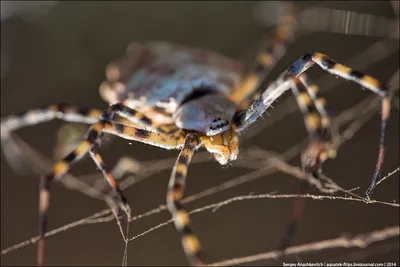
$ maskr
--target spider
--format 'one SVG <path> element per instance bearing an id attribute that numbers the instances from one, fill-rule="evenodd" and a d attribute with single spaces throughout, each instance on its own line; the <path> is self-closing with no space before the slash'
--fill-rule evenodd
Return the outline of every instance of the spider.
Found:
<path id="1" fill-rule="evenodd" d="M 237 158 L 239 151 L 239 134 L 253 123 L 286 91 L 291 90 L 295 96 L 299 107 L 304 115 L 304 120 L 309 136 L 309 144 L 302 156 L 302 163 L 306 178 L 312 175 L 317 177 L 325 160 L 336 156 L 336 147 L 330 129 L 330 118 L 326 111 L 326 100 L 318 95 L 318 86 L 304 73 L 307 69 L 315 65 L 332 74 L 357 83 L 382 97 L 382 116 L 380 146 L 378 161 L 370 186 L 365 194 L 367 199 L 372 195 L 383 163 L 386 132 L 390 111 L 390 97 L 388 88 L 376 79 L 336 62 L 325 54 L 315 52 L 306 54 L 298 59 L 264 90 L 259 87 L 268 72 L 282 55 L 286 45 L 294 38 L 297 10 L 293 4 L 286 4 L 285 12 L 271 37 L 257 55 L 254 66 L 246 73 L 243 72 L 241 64 L 211 51 L 163 42 L 150 42 L 144 45 L 134 44 L 128 47 L 126 56 L 106 67 L 106 80 L 100 85 L 100 96 L 111 105 L 105 110 L 79 108 L 69 104 L 57 104 L 2 118 L 1 123 L 2 148 L 7 152 L 7 141 L 10 137 L 10 133 L 20 128 L 56 119 L 91 124 L 84 141 L 62 159 L 55 163 L 50 172 L 41 178 L 39 210 L 40 220 L 40 240 L 38 244 L 38 265 L 44 265 L 45 239 L 51 184 L 68 172 L 72 165 L 88 153 L 95 163 L 119 200 L 121 208 L 130 216 L 130 208 L 112 173 L 105 164 L 99 151 L 102 138 L 105 133 L 167 149 L 178 149 L 180 152 L 172 171 L 167 194 L 167 205 L 174 219 L 175 227 L 181 235 L 182 246 L 189 262 L 193 265 L 200 265 L 204 264 L 199 241 L 191 229 L 189 217 L 181 202 L 184 192 L 188 168 L 195 151 L 202 147 L 209 151 L 220 164 L 224 165 Z M 294 216 L 290 225 L 291 231 L 280 248 L 284 250 L 289 243 L 298 216 Z"/>

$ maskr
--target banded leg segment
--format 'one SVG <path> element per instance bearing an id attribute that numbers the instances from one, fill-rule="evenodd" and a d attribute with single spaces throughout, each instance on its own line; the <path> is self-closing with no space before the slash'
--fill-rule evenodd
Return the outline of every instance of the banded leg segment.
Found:
<path id="1" fill-rule="evenodd" d="M 108 169 L 101 156 L 98 152 L 99 148 L 96 144 L 89 150 L 89 154 L 92 159 L 95 163 L 97 167 L 102 173 L 105 179 L 110 186 L 114 191 L 117 197 L 119 197 L 121 202 L 121 208 L 125 211 L 128 216 L 130 216 L 130 211 L 131 211 L 126 199 L 121 190 L 116 180 L 112 174 Z"/>
<path id="2" fill-rule="evenodd" d="M 335 150 L 332 145 L 330 126 L 330 119 L 326 111 L 325 99 L 317 96 L 318 88 L 303 72 L 292 88 L 292 91 L 303 114 L 306 127 L 309 134 L 310 143 L 308 147 L 302 154 L 302 166 L 305 173 L 306 179 L 311 175 L 315 178 L 319 178 L 319 173 L 322 167 L 322 164 L 327 158 L 336 156 Z M 291 216 L 278 250 L 284 251 L 290 244 L 293 238 L 299 221 L 304 209 L 305 202 L 305 198 L 296 198 L 293 200 Z M 305 194 L 309 186 L 306 181 L 300 182 L 299 195 Z"/>
<path id="3" fill-rule="evenodd" d="M 92 124 L 98 121 L 103 111 L 98 109 L 93 109 L 81 108 L 65 103 L 58 103 L 60 104 L 55 104 L 45 107 L 28 111 L 20 114 L 12 115 L 1 119 L 1 138 L 2 140 L 8 137 L 10 132 L 17 130 L 23 127 L 35 125 L 41 123 L 50 121 L 54 119 L 60 119 L 65 121 L 89 124 Z"/>
<path id="4" fill-rule="evenodd" d="M 123 156 L 118 161 L 113 167 L 110 172 L 117 182 L 119 184 L 129 176 L 130 177 L 134 176 L 133 177 L 132 179 L 134 180 L 141 167 L 140 162 L 136 160 L 137 159 L 131 157 Z M 100 180 L 96 179 L 93 183 L 93 187 L 98 190 L 103 192 L 107 195 L 110 191 L 109 183 L 105 180 Z"/>
<path id="5" fill-rule="evenodd" d="M 54 119 L 58 119 L 70 122 L 90 124 L 96 123 L 100 118 L 104 111 L 97 109 L 92 109 L 82 108 L 66 103 L 59 103 L 36 109 L 31 110 L 20 114 L 11 115 L 1 119 L 1 137 L 2 149 L 7 160 L 13 169 L 20 172 L 24 166 L 21 159 L 22 154 L 17 145 L 11 139 L 10 133 L 24 127 L 31 126 L 50 121 Z M 135 114 L 137 116 L 127 117 L 133 119 L 131 121 L 124 118 L 118 118 L 115 120 L 140 128 L 147 127 L 151 128 L 151 120 L 144 116 L 142 116 Z M 165 126 L 161 127 L 155 127 L 158 131 L 171 132 L 171 127 Z"/>
<path id="6" fill-rule="evenodd" d="M 250 107 L 236 114 L 234 121 L 235 126 L 237 131 L 242 131 L 259 118 L 276 99 L 289 89 L 291 85 L 294 81 L 292 76 L 298 76 L 312 66 L 316 64 L 326 71 L 334 75 L 339 76 L 349 81 L 352 81 L 366 88 L 379 95 L 382 99 L 381 131 L 380 132 L 379 151 L 377 163 L 371 183 L 363 198 L 369 199 L 375 188 L 379 178 L 383 163 L 385 151 L 385 144 L 390 113 L 390 93 L 388 87 L 384 85 L 376 79 L 341 64 L 337 63 L 326 55 L 319 53 L 308 53 L 301 57 L 286 70 L 275 82 L 271 83 L 263 93 L 252 103 Z"/>
<path id="7" fill-rule="evenodd" d="M 49 206 L 50 196 L 50 190 L 51 182 L 55 179 L 61 178 L 69 169 L 71 165 L 82 158 L 89 150 L 95 142 L 97 135 L 92 134 L 84 141 L 73 151 L 61 160 L 54 164 L 52 170 L 45 176 L 41 177 L 40 188 L 39 209 L 40 231 L 40 238 L 38 248 L 38 266 L 43 266 L 44 264 L 45 241 L 44 240 L 47 229 L 47 215 Z M 91 131 L 96 132 L 99 130 L 99 125 L 97 124 L 93 126 Z"/>
<path id="8" fill-rule="evenodd" d="M 155 126 L 151 119 L 141 113 L 127 107 L 121 104 L 116 104 L 109 107 L 105 114 L 103 110 L 97 109 L 80 108 L 67 103 L 59 103 L 21 113 L 22 114 L 11 115 L 1 119 L 1 140 L 5 139 L 9 137 L 10 132 L 14 131 L 27 126 L 31 126 L 50 121 L 54 119 L 59 119 L 70 122 L 93 124 L 97 122 L 103 114 L 104 119 L 112 119 L 113 115 L 117 114 L 127 119 L 127 120 L 122 119 L 121 122 L 128 124 L 132 124 L 138 127 L 147 127 L 154 131 L 159 131 L 166 132 L 171 131 L 166 127 L 159 127 Z"/>
<path id="9" fill-rule="evenodd" d="M 150 144 L 169 149 L 182 147 L 184 143 L 184 138 L 181 133 L 173 135 L 161 134 L 139 129 L 119 123 L 111 121 L 101 120 L 90 127 L 85 140 L 79 144 L 77 148 L 61 160 L 56 163 L 48 174 L 41 178 L 40 191 L 39 211 L 40 221 L 40 238 L 38 252 L 38 265 L 42 266 L 44 263 L 44 239 L 47 228 L 47 215 L 50 197 L 50 187 L 52 180 L 60 178 L 69 170 L 71 166 L 85 155 L 89 151 L 100 142 L 104 132 L 120 136 L 129 140 L 133 140 Z M 115 180 L 111 174 L 104 168 L 102 159 L 98 153 L 91 151 L 91 155 L 102 171 L 107 181 L 119 196 L 122 202 L 122 205 L 126 211 L 129 211 L 129 207 L 126 203 L 125 198 L 119 189 Z M 110 114 L 106 112 L 102 115 L 106 117 Z"/>
<path id="10" fill-rule="evenodd" d="M 294 36 L 296 24 L 296 18 L 298 11 L 296 6 L 292 3 L 282 3 L 284 7 L 283 15 L 280 18 L 279 24 L 272 33 L 272 36 L 261 49 L 256 57 L 256 63 L 251 68 L 238 87 L 230 97 L 232 101 L 239 104 L 253 95 L 259 88 L 260 83 L 264 80 L 269 71 L 273 68 L 276 63 L 284 54 L 287 46 Z"/>
<path id="11" fill-rule="evenodd" d="M 152 132 L 165 133 L 174 133 L 179 130 L 176 126 L 170 125 L 157 125 L 148 117 L 143 114 L 143 113 L 130 108 L 122 103 L 119 103 L 112 105 L 108 108 L 106 112 L 104 112 L 101 118 L 103 120 L 113 120 L 114 115 L 116 114 L 126 119 L 130 122 L 136 123 L 142 126 L 141 128 L 149 128 Z"/>
<path id="12" fill-rule="evenodd" d="M 326 108 L 326 101 L 324 98 L 317 96 L 318 89 L 317 85 L 310 80 L 304 72 L 296 80 L 296 82 L 292 88 L 292 91 L 303 114 L 305 123 L 310 139 L 310 146 L 303 155 L 303 166 L 306 172 L 313 173 L 317 173 L 321 167 L 321 165 L 326 159 L 335 157 L 336 151 L 333 144 L 330 126 L 330 118 L 327 113 Z"/>
<path id="13" fill-rule="evenodd" d="M 366 88 L 379 95 L 382 99 L 381 129 L 380 133 L 379 152 L 376 167 L 370 185 L 365 194 L 364 198 L 368 200 L 372 195 L 377 183 L 378 182 L 384 160 L 386 140 L 388 126 L 388 122 L 390 115 L 390 95 L 389 88 L 376 79 L 336 62 L 325 54 L 319 53 L 309 53 L 311 54 L 306 54 L 295 62 L 287 71 L 293 75 L 299 74 L 315 64 L 319 66 L 324 70 L 330 73 L 341 77 L 347 80 L 352 81 Z"/>
<path id="14" fill-rule="evenodd" d="M 169 184 L 167 196 L 167 202 L 168 208 L 174 219 L 174 223 L 177 230 L 182 235 L 182 245 L 185 253 L 191 265 L 197 266 L 204 264 L 200 256 L 200 249 L 201 249 L 199 241 L 189 226 L 190 223 L 189 216 L 185 210 L 181 202 L 183 197 L 188 167 L 196 148 L 200 145 L 200 138 L 195 134 L 189 133 L 185 139 L 185 143 L 179 155 L 172 172 Z"/>

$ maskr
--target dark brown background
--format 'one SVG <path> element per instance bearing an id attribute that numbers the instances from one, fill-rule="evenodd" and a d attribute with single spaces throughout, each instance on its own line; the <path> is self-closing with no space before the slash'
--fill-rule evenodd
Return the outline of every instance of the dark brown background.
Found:
<path id="1" fill-rule="evenodd" d="M 1 116 L 61 101 L 67 101 L 81 106 L 103 108 L 107 105 L 100 99 L 97 88 L 104 76 L 104 65 L 124 53 L 126 45 L 131 41 L 166 40 L 183 44 L 207 47 L 234 58 L 241 58 L 254 48 L 267 29 L 255 23 L 252 14 L 255 2 L 61 2 L 37 24 L 30 24 L 15 18 L 1 25 L 10 40 L 14 51 L 8 74 L 1 82 Z M 207 211 L 192 216 L 193 226 L 213 261 L 259 253 L 274 249 L 280 240 L 289 211 L 291 200 L 264 200 L 238 202 L 224 207 L 214 213 Z M 309 201 L 294 242 L 298 244 L 336 237 L 344 233 L 357 234 L 399 224 L 399 209 L 382 205 L 369 205 L 353 202 L 327 200 L 323 201 Z M 54 265 L 121 265 L 124 245 L 115 222 L 77 227 L 47 239 L 47 264 Z M 1 157 L 1 249 L 37 235 L 38 178 L 34 175 L 17 176 Z M 357 193 L 362 194 L 369 183 L 376 159 L 379 128 L 378 112 L 339 152 L 338 159 L 325 163 L 324 172 L 345 188 L 362 187 Z M 269 77 L 270 80 L 304 52 L 317 51 L 325 53 L 342 62 L 377 40 L 376 38 L 327 33 L 316 33 L 292 43 L 288 52 Z M 170 224 L 128 244 L 129 265 L 185 265 L 185 260 L 175 228 Z M 107 207 L 103 202 L 89 198 L 57 184 L 53 188 L 49 227 L 52 229 L 90 215 Z M 243 149 L 255 145 L 280 153 L 307 137 L 299 111 L 298 112 L 268 128 L 243 144 Z M 234 196 L 272 192 L 285 193 L 297 192 L 298 180 L 281 173 L 277 173 L 186 205 L 189 210 Z M 165 203 L 165 196 L 169 175 L 167 171 L 156 175 L 128 189 L 126 195 L 133 208 L 133 214 L 139 214 Z M 250 171 L 240 167 L 222 167 L 214 162 L 191 166 L 186 196 L 216 185 Z M 165 158 L 177 155 L 177 151 L 165 151 L 141 144 L 128 145 L 127 141 L 117 140 L 102 152 L 110 166 L 122 155 L 131 155 L 142 161 Z M 62 123 L 52 122 L 19 131 L 20 137 L 50 157 L 55 143 L 55 131 Z M 372 93 L 349 83 L 343 83 L 326 95 L 334 115 Z M 393 109 L 388 140 L 389 145 L 383 174 L 399 166 L 399 142 L 398 109 Z M 351 1 L 325 4 L 350 10 L 366 12 L 393 17 L 389 2 L 367 2 Z M 375 250 L 368 250 L 358 261 L 387 261 L 399 263 L 398 243 L 392 239 L 388 242 L 389 248 L 378 245 Z M 36 245 L 31 245 L 1 257 L 1 265 L 34 265 L 36 260 Z M 397 173 L 378 188 L 373 198 L 390 202 L 399 200 L 399 177 Z M 367 69 L 368 73 L 384 81 L 398 68 L 398 53 Z M 328 252 L 299 256 L 289 261 L 342 261 L 351 250 L 336 250 Z M 170 218 L 168 211 L 131 224 L 130 237 Z M 95 171 L 94 164 L 87 160 L 73 169 L 73 173 L 78 175 Z M 265 120 L 280 112 L 278 102 Z M 312 69 L 312 76 L 315 80 L 324 72 Z M 272 264 L 273 260 L 254 264 Z M 292 163 L 300 164 L 297 157 Z"/>

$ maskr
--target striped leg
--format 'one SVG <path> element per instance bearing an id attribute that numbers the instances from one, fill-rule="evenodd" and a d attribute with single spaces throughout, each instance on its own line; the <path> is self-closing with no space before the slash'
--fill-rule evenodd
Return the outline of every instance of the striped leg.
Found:
<path id="1" fill-rule="evenodd" d="M 199 241 L 192 231 L 189 226 L 190 222 L 187 212 L 185 211 L 181 202 L 184 192 L 185 182 L 187 175 L 187 170 L 195 150 L 200 145 L 200 138 L 195 134 L 188 134 L 185 140 L 185 144 L 182 149 L 179 155 L 172 172 L 168 188 L 167 199 L 168 208 L 173 216 L 176 229 L 182 236 L 182 245 L 190 264 L 196 266 L 204 264 L 200 257 L 200 245 Z"/>
<path id="2" fill-rule="evenodd" d="M 259 87 L 260 84 L 279 59 L 284 55 L 286 47 L 293 38 L 295 32 L 296 18 L 298 10 L 296 6 L 292 3 L 288 2 L 289 3 L 282 3 L 284 6 L 283 14 L 280 18 L 280 22 L 279 24 L 272 33 L 272 37 L 268 40 L 256 57 L 255 65 L 250 70 L 239 86 L 230 97 L 236 103 L 240 103 L 247 100 L 254 94 Z"/>
<path id="3" fill-rule="evenodd" d="M 31 126 L 50 121 L 54 119 L 59 119 L 70 122 L 92 124 L 98 121 L 103 111 L 98 109 L 94 109 L 80 108 L 70 104 L 64 103 L 50 105 L 42 108 L 32 110 L 19 114 L 11 115 L 1 119 L 1 137 L 2 149 L 6 158 L 15 171 L 22 169 L 20 154 L 21 153 L 11 139 L 10 133 L 24 127 Z"/>
<path id="4" fill-rule="evenodd" d="M 136 176 L 141 168 L 140 162 L 135 159 L 131 157 L 123 156 L 118 161 L 110 171 L 112 175 L 119 184 L 129 177 L 134 181 Z M 107 181 L 103 179 L 97 179 L 97 177 L 93 177 L 94 181 L 92 182 L 92 186 L 96 189 L 106 194 L 110 194 L 110 189 L 113 190 L 109 185 Z"/>
<path id="5" fill-rule="evenodd" d="M 382 99 L 381 132 L 380 138 L 378 159 L 374 174 L 370 185 L 365 194 L 365 199 L 369 199 L 373 192 L 378 181 L 384 159 L 388 120 L 390 115 L 390 93 L 387 87 L 373 77 L 366 75 L 341 64 L 337 63 L 326 55 L 319 53 L 309 53 L 301 57 L 286 70 L 275 82 L 271 83 L 258 99 L 255 100 L 249 108 L 240 112 L 235 116 L 234 122 L 237 131 L 243 130 L 258 119 L 275 100 L 291 87 L 291 85 L 296 83 L 292 76 L 298 76 L 312 66 L 316 64 L 326 71 L 334 75 L 339 76 L 347 80 L 352 81 L 366 88 L 379 95 Z"/>
<path id="6" fill-rule="evenodd" d="M 310 142 L 309 146 L 302 155 L 302 165 L 307 179 L 311 175 L 315 178 L 319 178 L 319 173 L 322 167 L 322 163 L 328 158 L 336 157 L 336 150 L 332 143 L 330 127 L 330 119 L 326 111 L 325 103 L 325 99 L 318 97 L 317 93 L 318 88 L 303 72 L 299 77 L 296 84 L 292 87 L 292 91 L 296 98 L 298 104 L 304 116 L 304 120 L 309 136 Z M 294 236 L 297 226 L 299 220 L 304 210 L 305 198 L 295 198 L 293 202 L 292 213 L 282 241 L 278 249 L 284 251 L 290 244 Z M 310 184 L 302 180 L 299 190 L 300 195 L 304 194 Z"/>
<path id="7" fill-rule="evenodd" d="M 288 71 L 291 73 L 299 73 L 303 72 L 308 68 L 316 64 L 329 73 L 339 76 L 347 80 L 353 81 L 381 96 L 382 100 L 381 128 L 378 158 L 376 168 L 369 187 L 366 192 L 364 198 L 369 200 L 374 190 L 379 179 L 383 163 L 385 152 L 385 144 L 387 132 L 388 122 L 390 114 L 390 93 L 388 87 L 383 84 L 379 81 L 372 77 L 359 72 L 341 64 L 337 63 L 326 55 L 319 53 L 311 53 L 303 56 L 294 63 Z"/>
<path id="8" fill-rule="evenodd" d="M 21 114 L 13 115 L 6 117 L 1 119 L 1 135 L 2 139 L 7 138 L 10 132 L 17 130 L 23 127 L 34 125 L 41 123 L 50 121 L 54 119 L 60 119 L 65 121 L 82 123 L 91 124 L 95 123 L 99 118 L 103 112 L 103 111 L 97 109 L 93 109 L 79 108 L 75 106 L 65 103 L 58 103 L 60 104 L 55 104 L 45 107 L 28 111 Z"/>
<path id="9" fill-rule="evenodd" d="M 54 119 L 60 119 L 66 121 L 90 124 L 94 123 L 98 120 L 102 113 L 102 111 L 97 109 L 91 109 L 81 108 L 65 103 L 60 103 L 33 110 L 19 114 L 11 115 L 1 119 L 1 141 L 3 153 L 8 162 L 15 171 L 20 171 L 24 168 L 21 159 L 22 153 L 16 144 L 11 139 L 10 133 L 24 127 L 50 121 Z"/>
<path id="10" fill-rule="evenodd" d="M 116 180 L 113 175 L 108 169 L 101 156 L 98 151 L 99 147 L 95 144 L 89 151 L 90 156 L 97 166 L 97 167 L 102 173 L 105 179 L 110 186 L 114 191 L 116 195 L 120 198 L 121 204 L 121 208 L 126 212 L 129 217 L 130 215 L 130 211 L 131 211 L 126 199 L 121 190 Z"/>
<path id="11" fill-rule="evenodd" d="M 70 122 L 93 124 L 97 122 L 104 111 L 97 109 L 80 108 L 67 103 L 60 103 L 51 105 L 41 108 L 32 110 L 19 114 L 11 115 L 1 119 L 1 139 L 3 140 L 8 138 L 10 133 L 24 127 L 29 126 L 36 125 L 41 123 L 48 122 L 54 119 L 59 119 Z M 138 125 L 138 127 L 143 126 L 148 127 L 152 129 L 154 125 L 150 119 L 142 114 L 126 107 L 121 104 L 116 104 L 109 107 L 107 114 L 111 117 L 112 114 L 117 114 L 128 119 L 125 123 Z"/>
<path id="12" fill-rule="evenodd" d="M 106 112 L 104 112 L 102 116 L 102 120 L 113 120 L 114 115 L 116 114 L 126 119 L 131 122 L 138 124 L 143 128 L 149 129 L 153 132 L 164 133 L 173 133 L 179 130 L 176 126 L 170 125 L 157 125 L 148 117 L 143 114 L 143 113 L 130 108 L 122 103 L 119 103 L 111 105 Z"/>
<path id="13" fill-rule="evenodd" d="M 145 130 L 134 128 L 130 126 L 111 121 L 101 120 L 90 127 L 85 140 L 78 145 L 76 149 L 55 164 L 50 172 L 45 176 L 41 178 L 40 191 L 39 211 L 40 221 L 40 234 L 41 238 L 39 242 L 38 255 L 38 265 L 42 266 L 44 263 L 44 239 L 47 228 L 47 214 L 49 205 L 50 193 L 50 188 L 51 182 L 55 179 L 60 179 L 69 170 L 72 165 L 80 159 L 95 146 L 99 143 L 104 132 L 119 136 L 126 139 L 133 140 L 149 144 L 168 149 L 180 148 L 184 143 L 184 137 L 179 133 L 169 135 L 151 132 Z M 126 203 L 125 198 L 120 191 L 114 178 L 107 170 L 103 168 L 103 162 L 97 151 L 91 151 L 91 155 L 94 159 L 96 163 L 101 169 L 105 177 L 108 182 L 119 196 L 125 211 L 129 211 L 129 207 Z M 108 111 L 101 116 L 104 117 L 109 117 Z"/>

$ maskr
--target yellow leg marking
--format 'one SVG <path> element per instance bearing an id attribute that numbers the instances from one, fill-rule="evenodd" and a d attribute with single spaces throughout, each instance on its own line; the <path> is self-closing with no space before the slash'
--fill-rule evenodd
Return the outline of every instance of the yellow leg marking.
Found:
<path id="1" fill-rule="evenodd" d="M 321 119 L 321 125 L 325 128 L 326 128 L 330 125 L 330 121 L 329 117 L 325 116 L 324 115 Z"/>
<path id="2" fill-rule="evenodd" d="M 104 126 L 104 132 L 110 133 L 121 137 L 130 140 L 134 140 L 160 147 L 167 149 L 173 149 L 181 147 L 184 143 L 185 139 L 181 131 L 173 134 L 161 134 L 139 129 L 122 124 L 110 121 L 107 121 Z"/>
<path id="3" fill-rule="evenodd" d="M 90 110 L 90 111 L 88 115 L 90 116 L 88 117 L 100 118 L 101 114 L 102 116 L 102 111 L 95 109 L 94 109 Z"/>
<path id="4" fill-rule="evenodd" d="M 309 91 L 315 95 L 316 95 L 318 91 L 318 87 L 317 86 L 313 84 L 314 85 L 310 85 L 308 89 L 309 89 Z"/>
<path id="5" fill-rule="evenodd" d="M 47 210 L 48 210 L 49 201 L 49 191 L 47 190 L 41 190 L 40 193 L 39 209 L 40 213 L 42 213 Z"/>
<path id="6" fill-rule="evenodd" d="M 186 176 L 187 172 L 187 166 L 184 164 L 178 164 L 176 167 L 176 171 L 177 173 L 181 173 L 184 176 Z"/>
<path id="7" fill-rule="evenodd" d="M 335 148 L 329 148 L 327 153 L 328 153 L 329 158 L 336 158 L 337 154 L 337 152 Z"/>
<path id="8" fill-rule="evenodd" d="M 300 93 L 298 96 L 298 100 L 301 104 L 305 106 L 309 106 L 312 102 L 312 101 L 310 97 L 307 93 L 303 92 L 305 93 Z"/>
<path id="9" fill-rule="evenodd" d="M 381 87 L 381 83 L 376 79 L 370 76 L 366 75 L 362 78 L 362 84 L 367 84 L 374 88 L 378 88 Z"/>
<path id="10" fill-rule="evenodd" d="M 188 214 L 184 211 L 181 210 L 177 211 L 175 215 L 177 217 L 175 218 L 177 227 L 182 228 L 190 223 L 190 220 Z"/>
<path id="11" fill-rule="evenodd" d="M 183 239 L 183 246 L 185 250 L 188 254 L 192 254 L 192 255 L 196 253 L 200 250 L 200 244 L 198 240 L 194 235 L 191 234 L 186 236 Z"/>
<path id="12" fill-rule="evenodd" d="M 308 115 L 307 114 L 306 120 L 306 124 L 309 129 L 315 130 L 319 128 L 320 124 L 320 120 L 317 114 L 313 113 L 312 113 Z"/>
<path id="13" fill-rule="evenodd" d="M 319 53 L 314 53 L 314 60 L 319 61 L 320 61 L 325 58 L 327 58 L 327 56 L 323 54 Z"/>
<path id="14" fill-rule="evenodd" d="M 240 84 L 236 90 L 230 95 L 230 99 L 234 102 L 236 103 L 240 102 L 243 98 L 249 91 L 257 86 L 259 82 L 259 77 L 255 74 L 249 74 Z"/>
<path id="15" fill-rule="evenodd" d="M 94 130 L 98 133 L 100 133 L 103 129 L 103 125 L 100 123 L 96 123 L 95 125 L 94 123 L 92 130 Z"/>
<path id="16" fill-rule="evenodd" d="M 262 65 L 265 66 L 269 66 L 273 64 L 273 59 L 271 55 L 266 53 L 261 53 L 258 57 L 257 61 Z"/>
<path id="17" fill-rule="evenodd" d="M 391 98 L 387 97 L 383 99 L 382 104 L 382 120 L 386 121 L 386 119 L 387 121 L 390 115 L 390 99 Z"/>
<path id="18" fill-rule="evenodd" d="M 318 105 L 325 106 L 326 104 L 326 99 L 322 97 L 318 98 L 316 101 L 316 105 Z"/>
<path id="19" fill-rule="evenodd" d="M 101 156 L 97 153 L 96 152 L 95 157 L 96 161 L 100 164 L 103 164 L 103 160 Z"/>
<path id="20" fill-rule="evenodd" d="M 55 164 L 55 166 L 53 168 L 53 172 L 55 176 L 59 176 L 58 175 L 63 173 L 66 172 L 67 169 L 69 165 L 69 163 L 63 160 Z"/>
<path id="21" fill-rule="evenodd" d="M 78 155 L 80 155 L 84 153 L 89 149 L 91 144 L 87 141 L 82 142 L 75 150 L 75 153 Z"/>
<path id="22" fill-rule="evenodd" d="M 346 74 L 349 74 L 352 70 L 352 69 L 348 67 L 341 64 L 336 64 L 334 67 L 334 69 L 338 72 Z"/>

